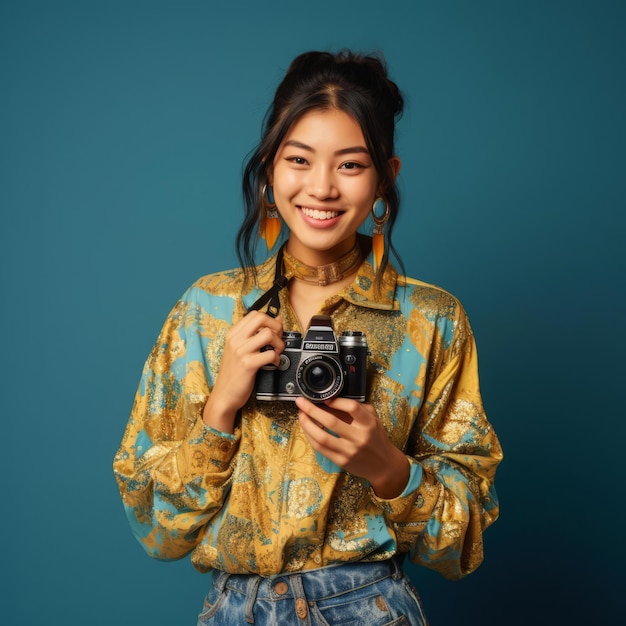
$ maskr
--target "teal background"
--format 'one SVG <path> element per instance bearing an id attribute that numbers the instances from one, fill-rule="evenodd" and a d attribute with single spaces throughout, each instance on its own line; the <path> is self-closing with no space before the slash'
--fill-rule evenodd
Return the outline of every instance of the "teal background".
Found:
<path id="1" fill-rule="evenodd" d="M 615 1 L 373 1 L 347 2 L 55 1 L 0 2 L 0 234 L 2 313 L 2 503 L 3 623 L 194 625 L 207 582 L 186 560 L 160 563 L 147 558 L 127 527 L 111 469 L 145 359 L 169 309 L 197 276 L 236 265 L 233 240 L 241 214 L 240 177 L 243 158 L 259 139 L 262 116 L 290 58 L 307 49 L 382 50 L 408 101 L 399 129 L 403 206 L 396 241 L 409 274 L 445 287 L 463 300 L 478 339 L 484 401 L 507 454 L 497 478 L 502 517 L 486 534 L 486 561 L 474 575 L 454 584 L 424 569 L 410 569 L 433 625 L 616 624 L 622 616 L 624 579 L 624 360 L 625 66 L 626 3 Z"/>

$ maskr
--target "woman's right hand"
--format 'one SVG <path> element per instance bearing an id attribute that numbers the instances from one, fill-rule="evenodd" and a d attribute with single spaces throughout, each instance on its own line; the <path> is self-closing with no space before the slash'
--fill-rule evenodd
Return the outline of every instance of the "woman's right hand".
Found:
<path id="1" fill-rule="evenodd" d="M 257 372 L 261 367 L 272 364 L 278 365 L 285 345 L 282 338 L 283 326 L 282 318 L 278 317 L 274 318 L 262 312 L 252 311 L 227 331 L 220 368 L 211 393 L 203 411 L 203 422 L 219 431 L 232 433 L 234 429 L 234 422 L 237 411 L 245 404 L 253 390 Z M 261 350 L 267 345 L 274 349 Z"/>

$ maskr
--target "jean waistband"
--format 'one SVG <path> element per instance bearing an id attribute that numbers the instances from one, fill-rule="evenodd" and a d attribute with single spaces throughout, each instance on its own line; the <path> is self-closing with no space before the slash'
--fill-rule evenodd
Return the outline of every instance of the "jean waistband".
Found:
<path id="1" fill-rule="evenodd" d="M 403 555 L 397 555 L 389 559 L 375 562 L 352 562 L 328 566 L 320 569 L 286 573 L 268 577 L 256 575 L 229 574 L 224 572 L 214 572 L 214 584 L 221 589 L 226 588 L 248 596 L 252 595 L 257 599 L 264 599 L 277 601 L 295 597 L 298 589 L 302 588 L 308 599 L 317 600 L 334 596 L 377 582 L 388 577 L 400 578 L 403 574 L 402 569 Z"/>

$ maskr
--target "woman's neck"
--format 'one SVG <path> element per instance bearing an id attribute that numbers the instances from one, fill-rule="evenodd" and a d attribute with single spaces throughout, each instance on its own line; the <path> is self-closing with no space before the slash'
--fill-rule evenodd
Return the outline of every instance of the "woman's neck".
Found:
<path id="1" fill-rule="evenodd" d="M 331 264 L 339 259 L 353 249 L 358 239 L 355 233 L 354 236 L 329 249 L 318 249 L 312 248 L 306 245 L 298 239 L 291 235 L 287 242 L 285 248 L 287 252 L 301 262 L 314 267 Z"/>

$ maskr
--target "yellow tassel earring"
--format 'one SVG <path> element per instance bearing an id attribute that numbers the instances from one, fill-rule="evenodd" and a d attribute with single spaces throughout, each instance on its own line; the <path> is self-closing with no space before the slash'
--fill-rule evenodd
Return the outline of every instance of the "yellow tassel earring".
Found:
<path id="1" fill-rule="evenodd" d="M 265 210 L 261 221 L 260 230 L 260 235 L 266 242 L 268 251 L 272 250 L 280 233 L 281 227 L 281 220 L 274 201 L 272 186 L 264 185 L 261 193 L 263 206 Z"/>
<path id="2" fill-rule="evenodd" d="M 382 262 L 384 256 L 385 246 L 384 226 L 389 216 L 389 206 L 383 197 L 377 197 L 372 208 L 372 219 L 374 223 L 372 242 L 373 262 L 373 268 L 375 272 L 377 272 Z M 380 204 L 384 205 L 384 211 L 381 217 L 378 217 L 376 210 Z"/>

